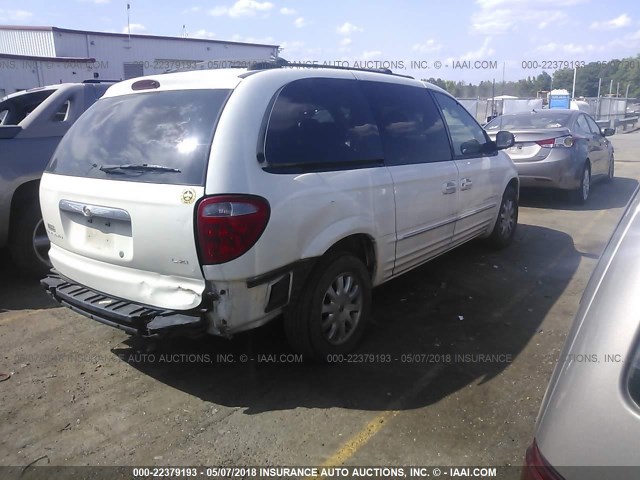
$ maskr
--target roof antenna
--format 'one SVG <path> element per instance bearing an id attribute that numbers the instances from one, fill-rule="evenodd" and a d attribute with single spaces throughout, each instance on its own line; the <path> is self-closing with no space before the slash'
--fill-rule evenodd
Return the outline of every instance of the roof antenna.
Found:
<path id="1" fill-rule="evenodd" d="M 130 37 L 131 33 L 130 28 L 130 4 L 131 3 L 127 2 L 127 28 L 129 40 L 130 42 Z"/>

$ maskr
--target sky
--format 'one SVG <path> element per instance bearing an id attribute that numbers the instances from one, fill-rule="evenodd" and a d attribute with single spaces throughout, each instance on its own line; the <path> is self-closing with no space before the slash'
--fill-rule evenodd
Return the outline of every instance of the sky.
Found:
<path id="1" fill-rule="evenodd" d="M 637 55 L 640 51 L 640 2 L 636 0 L 462 0 L 436 1 L 399 0 L 391 1 L 351 0 L 183 0 L 177 1 L 129 0 L 0 0 L 0 24 L 53 26 L 64 28 L 116 32 L 127 32 L 127 3 L 130 3 L 130 33 L 192 37 L 274 44 L 282 47 L 281 56 L 288 60 L 372 67 L 390 66 L 394 71 L 422 78 L 437 77 L 474 83 L 484 80 L 514 80 L 540 74 L 544 70 L 550 73 L 558 66 L 573 66 L 572 62 L 603 61 Z"/>

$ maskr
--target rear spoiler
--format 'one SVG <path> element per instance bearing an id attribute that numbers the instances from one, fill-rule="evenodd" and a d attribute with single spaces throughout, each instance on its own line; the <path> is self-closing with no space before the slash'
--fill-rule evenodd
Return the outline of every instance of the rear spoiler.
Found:
<path id="1" fill-rule="evenodd" d="M 17 125 L 0 125 L 0 139 L 9 139 L 13 138 L 22 131 L 22 127 Z"/>

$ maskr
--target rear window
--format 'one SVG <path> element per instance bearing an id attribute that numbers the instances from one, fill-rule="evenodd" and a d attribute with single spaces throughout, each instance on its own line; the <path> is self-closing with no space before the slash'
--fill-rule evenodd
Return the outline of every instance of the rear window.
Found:
<path id="1" fill-rule="evenodd" d="M 208 156 L 216 123 L 231 90 L 183 90 L 135 94 L 101 99 L 88 109 L 66 134 L 54 154 L 46 171 L 57 174 L 93 178 L 155 183 L 186 185 L 204 185 Z M 117 166 L 146 165 L 165 167 L 153 170 L 118 169 Z M 108 172 L 102 171 L 99 167 L 110 167 Z"/>
<path id="2" fill-rule="evenodd" d="M 563 113 L 555 113 L 552 111 L 510 115 L 505 115 L 495 118 L 485 126 L 485 130 L 506 130 L 529 129 L 541 129 L 567 127 L 571 116 Z"/>
<path id="3" fill-rule="evenodd" d="M 21 122 L 43 102 L 56 91 L 54 89 L 40 90 L 26 93 L 9 98 L 0 103 L 0 124 L 5 125 L 17 125 Z"/>

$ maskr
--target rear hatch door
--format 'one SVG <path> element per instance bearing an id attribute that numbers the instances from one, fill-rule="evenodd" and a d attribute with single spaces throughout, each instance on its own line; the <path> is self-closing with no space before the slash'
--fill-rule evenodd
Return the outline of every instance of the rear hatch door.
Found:
<path id="1" fill-rule="evenodd" d="M 208 158 L 216 123 L 231 90 L 179 90 L 140 93 L 104 98 L 91 107 L 69 131 L 54 154 L 41 183 L 41 202 L 45 224 L 52 243 L 50 258 L 55 268 L 63 275 L 79 283 L 104 293 L 148 305 L 184 311 L 199 305 L 205 284 L 199 262 L 195 237 L 194 206 L 203 195 Z"/>

